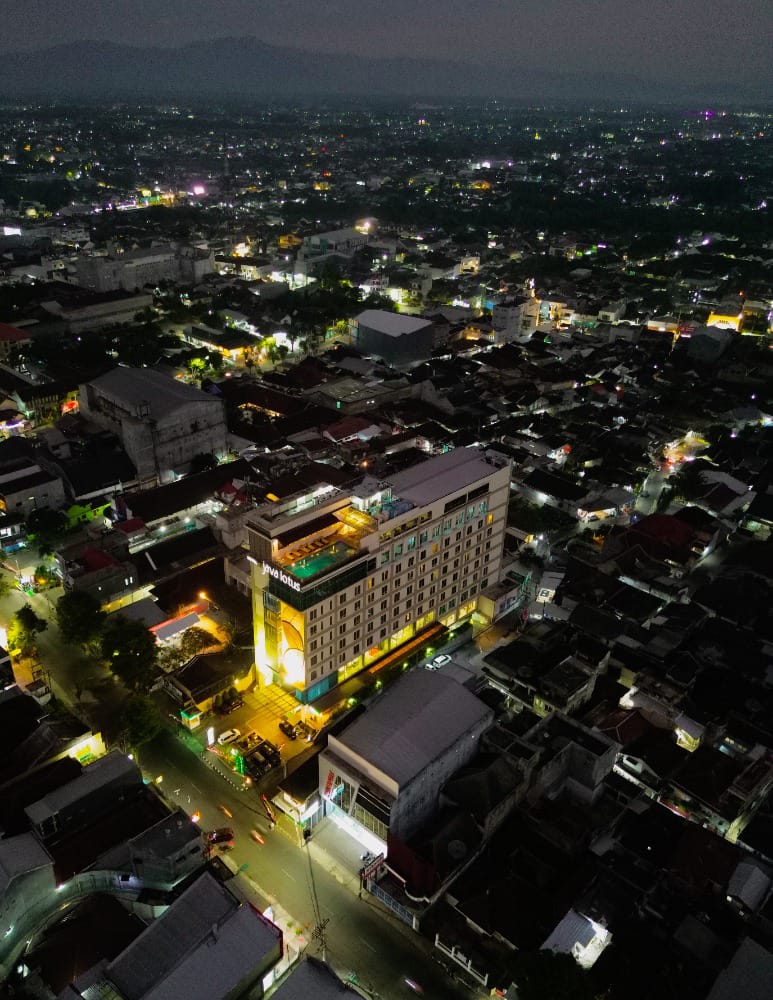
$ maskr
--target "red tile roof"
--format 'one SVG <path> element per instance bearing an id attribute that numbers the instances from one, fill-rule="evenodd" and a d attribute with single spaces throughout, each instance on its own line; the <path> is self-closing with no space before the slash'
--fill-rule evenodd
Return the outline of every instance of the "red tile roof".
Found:
<path id="1" fill-rule="evenodd" d="M 24 331 L 10 325 L 4 323 L 0 323 L 0 340 L 17 342 L 28 341 L 32 339 L 30 334 Z"/>

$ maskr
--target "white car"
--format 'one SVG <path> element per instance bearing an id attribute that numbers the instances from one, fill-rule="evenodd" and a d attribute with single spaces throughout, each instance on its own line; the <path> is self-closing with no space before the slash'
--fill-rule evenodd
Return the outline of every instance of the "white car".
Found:
<path id="1" fill-rule="evenodd" d="M 451 656 L 447 654 L 441 654 L 427 664 L 427 669 L 434 670 L 438 669 L 445 664 L 451 661 Z"/>
<path id="2" fill-rule="evenodd" d="M 241 731 L 237 729 L 230 729 L 223 732 L 218 736 L 217 741 L 218 745 L 227 745 L 233 743 L 239 739 L 241 735 Z"/>

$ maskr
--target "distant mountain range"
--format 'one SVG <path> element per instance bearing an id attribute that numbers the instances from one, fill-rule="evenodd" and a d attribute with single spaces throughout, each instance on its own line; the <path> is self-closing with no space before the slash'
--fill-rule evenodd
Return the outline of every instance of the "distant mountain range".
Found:
<path id="1" fill-rule="evenodd" d="M 224 38 L 192 43 L 176 48 L 140 48 L 100 41 L 76 42 L 30 52 L 0 54 L 0 98 L 11 99 L 15 97 L 125 99 L 243 98 L 249 100 L 326 97 L 429 99 L 445 98 L 477 100 L 484 98 L 518 101 L 573 100 L 621 100 L 648 103 L 676 101 L 719 102 L 768 99 L 770 95 L 761 83 L 759 93 L 726 80 L 686 81 L 677 78 L 652 80 L 614 73 L 564 74 L 546 69 L 508 68 L 472 65 L 432 59 L 382 58 L 312 52 L 266 44 L 255 38 Z"/>

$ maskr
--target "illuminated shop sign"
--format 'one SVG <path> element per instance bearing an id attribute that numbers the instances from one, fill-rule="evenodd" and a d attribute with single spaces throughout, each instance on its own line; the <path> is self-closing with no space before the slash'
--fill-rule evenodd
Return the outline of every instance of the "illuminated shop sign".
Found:
<path id="1" fill-rule="evenodd" d="M 262 566 L 263 572 L 266 573 L 296 591 L 300 592 L 301 588 L 300 583 L 267 562 L 263 561 Z"/>

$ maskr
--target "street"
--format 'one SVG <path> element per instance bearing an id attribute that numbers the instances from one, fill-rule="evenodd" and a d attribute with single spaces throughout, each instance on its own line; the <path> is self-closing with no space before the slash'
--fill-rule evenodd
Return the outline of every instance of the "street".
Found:
<path id="1" fill-rule="evenodd" d="M 365 893 L 360 900 L 357 895 L 357 874 L 328 870 L 327 859 L 316 849 L 313 836 L 308 848 L 295 847 L 280 831 L 271 828 L 256 792 L 239 792 L 203 763 L 180 739 L 166 732 L 140 751 L 140 764 L 149 782 L 161 777 L 159 786 L 170 803 L 181 806 L 188 814 L 200 813 L 202 829 L 209 830 L 227 825 L 235 831 L 235 844 L 228 857 L 253 881 L 268 902 L 277 902 L 293 917 L 299 940 L 308 945 L 310 954 L 320 955 L 319 945 L 310 938 L 315 925 L 311 881 L 313 877 L 322 918 L 326 920 L 326 958 L 342 978 L 355 971 L 359 983 L 385 1000 L 397 1000 L 414 994 L 404 981 L 408 977 L 421 985 L 428 1000 L 468 999 L 477 994 L 453 983 L 430 957 L 430 944 L 386 912 L 380 904 Z M 257 830 L 265 842 L 262 846 L 250 837 L 251 830 Z M 222 805 L 233 815 L 231 819 L 220 810 Z"/>

